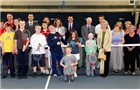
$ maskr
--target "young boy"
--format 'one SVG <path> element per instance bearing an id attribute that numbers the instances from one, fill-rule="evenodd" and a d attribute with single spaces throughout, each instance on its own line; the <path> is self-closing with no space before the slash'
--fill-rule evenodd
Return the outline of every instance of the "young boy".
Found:
<path id="1" fill-rule="evenodd" d="M 89 78 L 90 74 L 91 76 L 95 76 L 94 73 L 96 64 L 97 58 L 95 54 L 97 49 L 96 42 L 97 41 L 93 40 L 93 36 L 94 37 L 92 33 L 89 33 L 88 36 L 89 40 L 87 40 L 85 44 L 86 46 L 85 45 L 86 57 L 86 73 Z"/>
<path id="2" fill-rule="evenodd" d="M 9 65 L 11 78 L 15 78 L 15 73 L 14 75 L 15 70 L 14 63 L 14 54 L 13 56 L 14 52 L 14 32 L 11 32 L 11 28 L 10 24 L 6 24 L 5 26 L 6 28 L 6 32 L 4 32 L 1 36 L 1 44 L 3 57 L 3 61 L 6 62 L 6 63 L 7 68 L 9 63 Z M 5 74 L 2 75 L 2 78 L 6 78 L 8 73 L 8 69 Z"/>
<path id="3" fill-rule="evenodd" d="M 60 65 L 64 67 L 64 72 L 63 70 L 64 76 L 64 81 L 68 81 L 68 80 L 70 76 L 70 80 L 73 81 L 74 81 L 74 66 L 78 64 L 77 60 L 75 56 L 71 54 L 72 50 L 73 49 L 69 46 L 67 46 L 66 49 L 66 56 L 63 57 L 60 62 Z"/>
<path id="4" fill-rule="evenodd" d="M 47 41 L 48 43 L 49 48 L 50 47 L 52 62 L 52 71 L 53 77 L 57 77 L 56 61 L 57 59 L 59 66 L 59 70 L 60 68 L 61 75 L 63 75 L 63 68 L 60 64 L 60 60 L 62 59 L 63 55 L 62 49 L 61 46 L 61 40 L 64 44 L 68 44 L 67 43 L 62 37 L 63 36 L 60 36 L 58 32 L 56 32 L 53 25 L 51 25 L 49 26 L 50 34 L 49 33 Z"/>
<path id="5" fill-rule="evenodd" d="M 38 61 L 40 65 L 41 75 L 43 77 L 45 77 L 44 66 L 45 68 L 45 49 L 46 43 L 47 45 L 46 39 L 44 35 L 40 33 L 41 29 L 41 26 L 40 25 L 36 25 L 35 28 L 36 33 L 31 36 L 31 40 L 32 54 L 32 62 L 33 72 L 34 72 L 33 76 L 34 78 L 38 75 L 37 74 L 36 72 Z M 41 57 L 39 61 L 34 60 L 33 55 L 41 55 Z"/>

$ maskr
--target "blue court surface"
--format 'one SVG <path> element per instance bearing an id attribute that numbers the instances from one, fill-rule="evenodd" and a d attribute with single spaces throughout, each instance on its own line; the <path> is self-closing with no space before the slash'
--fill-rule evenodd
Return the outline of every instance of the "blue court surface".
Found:
<path id="1" fill-rule="evenodd" d="M 1 79 L 1 88 L 4 89 L 140 89 L 140 70 L 138 71 L 136 71 L 136 75 L 134 76 L 132 76 L 130 72 L 128 75 L 124 75 L 123 69 L 118 75 L 112 74 L 112 73 L 111 69 L 109 75 L 105 78 L 100 77 L 99 74 L 99 69 L 96 70 L 96 76 L 94 77 L 86 77 L 85 72 L 85 68 L 81 68 L 76 72 L 78 73 L 78 77 L 76 77 L 74 82 L 69 82 L 71 83 L 65 82 L 63 81 L 63 77 L 61 76 L 59 76 L 55 78 L 51 76 L 47 76 L 44 78 L 41 77 L 39 72 L 37 78 L 33 78 L 32 76 L 32 72 L 30 69 L 27 79 L 17 79 L 17 77 L 13 79 L 9 76 L 7 78 L 3 79 Z"/>

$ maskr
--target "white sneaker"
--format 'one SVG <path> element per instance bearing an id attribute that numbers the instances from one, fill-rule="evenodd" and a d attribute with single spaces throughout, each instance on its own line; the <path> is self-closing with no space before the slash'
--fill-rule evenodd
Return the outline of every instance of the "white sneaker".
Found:
<path id="1" fill-rule="evenodd" d="M 77 74 L 78 73 L 74 73 L 74 77 L 78 77 Z"/>
<path id="2" fill-rule="evenodd" d="M 57 74 L 54 74 L 53 77 L 57 77 Z"/>
<path id="3" fill-rule="evenodd" d="M 10 74 L 10 69 L 8 69 L 8 74 Z"/>
<path id="4" fill-rule="evenodd" d="M 47 68 L 45 72 L 47 74 L 49 74 L 49 70 Z"/>

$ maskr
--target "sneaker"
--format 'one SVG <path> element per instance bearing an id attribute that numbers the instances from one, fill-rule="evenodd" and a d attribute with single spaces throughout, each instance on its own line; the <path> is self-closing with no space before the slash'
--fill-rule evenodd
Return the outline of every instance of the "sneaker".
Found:
<path id="1" fill-rule="evenodd" d="M 26 79 L 27 77 L 27 75 L 23 75 L 23 78 Z"/>
<path id="2" fill-rule="evenodd" d="M 90 75 L 93 77 L 95 77 L 95 75 Z"/>
<path id="3" fill-rule="evenodd" d="M 53 77 L 57 77 L 57 74 L 54 74 Z"/>
<path id="4" fill-rule="evenodd" d="M 1 76 L 2 79 L 6 78 L 8 76 Z"/>
<path id="5" fill-rule="evenodd" d="M 78 77 L 77 74 L 78 73 L 74 73 L 74 77 Z"/>
<path id="6" fill-rule="evenodd" d="M 15 76 L 11 76 L 11 78 L 15 78 Z"/>
<path id="7" fill-rule="evenodd" d="M 34 73 L 33 76 L 33 78 L 36 78 L 37 77 L 37 73 Z"/>
<path id="8" fill-rule="evenodd" d="M 46 74 L 49 74 L 49 70 L 47 68 L 45 71 Z"/>
<path id="9" fill-rule="evenodd" d="M 8 69 L 8 74 L 10 74 L 10 69 Z"/>
<path id="10" fill-rule="evenodd" d="M 90 74 L 85 75 L 88 77 L 90 77 Z"/>
<path id="11" fill-rule="evenodd" d="M 41 73 L 41 77 L 45 78 L 44 77 L 46 76 L 45 73 Z"/>
<path id="12" fill-rule="evenodd" d="M 22 79 L 22 76 L 18 76 L 18 79 Z"/>

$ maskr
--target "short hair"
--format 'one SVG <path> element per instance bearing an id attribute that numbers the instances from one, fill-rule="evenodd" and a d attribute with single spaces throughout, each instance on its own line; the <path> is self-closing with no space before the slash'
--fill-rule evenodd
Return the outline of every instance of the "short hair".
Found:
<path id="1" fill-rule="evenodd" d="M 104 15 L 100 15 L 99 17 L 103 17 L 105 20 L 105 16 Z"/>
<path id="2" fill-rule="evenodd" d="M 125 21 L 125 26 L 127 24 L 131 25 L 133 24 L 129 21 Z"/>
<path id="3" fill-rule="evenodd" d="M 42 26 L 38 24 L 34 26 L 36 27 L 34 28 L 38 27 L 40 27 Z"/>
<path id="4" fill-rule="evenodd" d="M 65 47 L 68 48 L 72 50 L 72 47 L 70 46 Z"/>
<path id="5" fill-rule="evenodd" d="M 87 17 L 86 20 L 89 19 L 93 20 L 92 19 L 91 17 Z"/>
<path id="6" fill-rule="evenodd" d="M 8 16 L 8 14 L 14 16 L 10 13 L 7 13 Z"/>
<path id="7" fill-rule="evenodd" d="M 68 18 L 70 17 L 74 17 L 71 15 L 69 15 Z"/>
<path id="8" fill-rule="evenodd" d="M 133 28 L 135 31 L 135 26 L 134 25 L 130 25 L 128 29 Z"/>
<path id="9" fill-rule="evenodd" d="M 31 15 L 35 16 L 32 14 L 34 13 L 29 13 L 28 16 Z"/>
<path id="10" fill-rule="evenodd" d="M 105 23 L 105 24 L 109 25 L 107 20 L 104 20 L 100 23 Z"/>
<path id="11" fill-rule="evenodd" d="M 5 27 L 11 27 L 11 25 L 10 24 L 6 24 Z"/>

